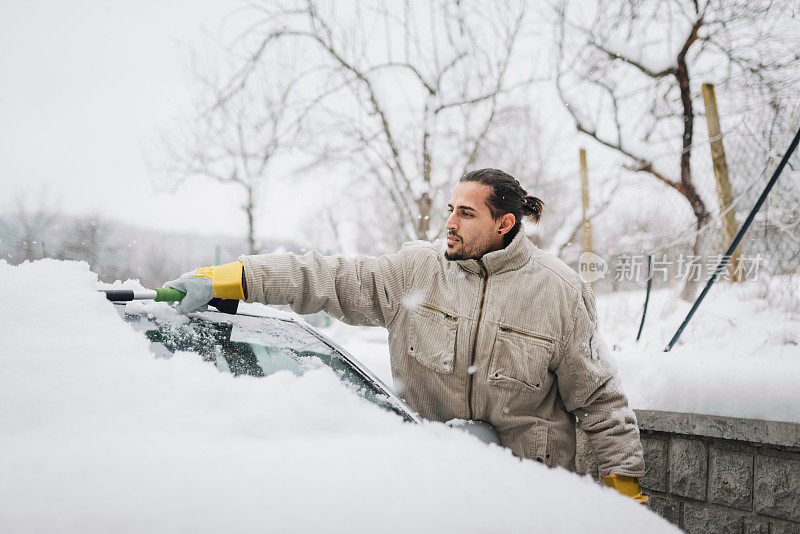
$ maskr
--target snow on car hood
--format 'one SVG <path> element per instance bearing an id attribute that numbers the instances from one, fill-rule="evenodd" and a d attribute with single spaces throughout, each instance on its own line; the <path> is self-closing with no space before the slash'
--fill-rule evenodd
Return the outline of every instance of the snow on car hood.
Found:
<path id="1" fill-rule="evenodd" d="M 354 395 L 327 369 L 312 370 L 299 377 L 285 371 L 261 379 L 223 374 L 190 353 L 167 360 L 153 358 L 144 336 L 134 332 L 96 290 L 96 277 L 84 263 L 44 260 L 13 267 L 0 260 L 0 330 L 3 346 L 0 357 L 0 531 L 218 532 L 263 529 L 279 532 L 374 532 L 517 532 L 530 529 L 545 532 L 601 531 L 658 533 L 677 530 L 661 518 L 629 500 L 576 475 L 514 458 L 507 449 L 489 445 L 438 424 L 412 425 Z M 164 305 L 160 313 L 174 313 Z"/>

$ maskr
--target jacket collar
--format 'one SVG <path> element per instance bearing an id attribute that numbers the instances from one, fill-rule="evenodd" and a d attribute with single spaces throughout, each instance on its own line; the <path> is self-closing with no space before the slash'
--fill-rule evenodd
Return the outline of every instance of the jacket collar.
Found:
<path id="1" fill-rule="evenodd" d="M 525 234 L 523 225 L 517 234 L 505 248 L 487 253 L 481 259 L 454 260 L 462 269 L 475 274 L 481 274 L 485 271 L 488 275 L 516 270 L 522 267 L 530 260 L 532 253 L 532 244 Z"/>

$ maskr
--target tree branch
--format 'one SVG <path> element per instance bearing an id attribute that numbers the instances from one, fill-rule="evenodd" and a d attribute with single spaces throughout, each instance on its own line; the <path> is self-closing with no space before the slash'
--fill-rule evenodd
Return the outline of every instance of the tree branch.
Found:
<path id="1" fill-rule="evenodd" d="M 655 71 L 650 69 L 643 64 L 618 52 L 613 51 L 592 40 L 591 40 L 587 43 L 607 55 L 614 60 L 620 60 L 636 68 L 641 72 L 649 77 L 654 79 L 661 78 L 675 73 L 676 67 L 669 67 L 660 71 Z"/>
<path id="2" fill-rule="evenodd" d="M 680 183 L 671 180 L 654 168 L 653 163 L 646 158 L 635 154 L 620 143 L 616 143 L 608 140 L 600 136 L 595 129 L 589 128 L 585 126 L 564 94 L 561 84 L 559 75 L 556 83 L 559 96 L 573 119 L 578 131 L 591 137 L 597 142 L 624 155 L 638 164 L 628 169 L 637 172 L 647 172 L 668 186 L 678 190 Z"/>
<path id="3" fill-rule="evenodd" d="M 386 114 L 379 102 L 376 92 L 370 80 L 358 69 L 343 58 L 333 47 L 332 40 L 328 43 L 316 34 L 311 34 L 312 38 L 327 51 L 330 56 L 345 69 L 355 75 L 358 80 L 361 81 L 367 90 L 370 102 L 374 111 L 378 115 L 388 145 L 391 151 L 394 162 L 395 171 L 402 177 L 405 182 L 409 183 L 409 179 L 406 175 L 400 159 L 400 152 L 395 140 Z M 307 3 L 309 7 L 308 13 L 311 19 L 312 27 L 315 23 L 320 25 L 331 39 L 331 32 L 327 25 L 318 17 L 311 1 Z"/>

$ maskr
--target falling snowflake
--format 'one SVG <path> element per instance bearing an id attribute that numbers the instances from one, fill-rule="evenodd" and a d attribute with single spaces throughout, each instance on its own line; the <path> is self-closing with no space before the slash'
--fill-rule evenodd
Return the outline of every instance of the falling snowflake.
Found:
<path id="1" fill-rule="evenodd" d="M 412 310 L 416 309 L 422 304 L 423 300 L 423 293 L 420 291 L 413 291 L 405 296 L 402 301 L 403 306 L 407 309 Z"/>

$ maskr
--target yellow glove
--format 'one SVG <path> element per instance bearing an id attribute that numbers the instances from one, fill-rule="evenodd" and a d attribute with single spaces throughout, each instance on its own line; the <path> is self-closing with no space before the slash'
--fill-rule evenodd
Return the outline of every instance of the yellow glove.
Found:
<path id="1" fill-rule="evenodd" d="M 243 265 L 241 261 L 236 261 L 230 263 L 214 266 L 198 268 L 193 276 L 196 278 L 206 278 L 212 280 L 213 296 L 219 298 L 245 300 L 242 283 L 243 271 Z"/>
<path id="2" fill-rule="evenodd" d="M 622 494 L 633 498 L 638 503 L 644 504 L 649 502 L 649 498 L 640 491 L 638 478 L 622 475 L 612 474 L 610 475 L 604 475 L 603 478 L 606 486 L 609 487 L 614 488 Z"/>
<path id="3" fill-rule="evenodd" d="M 181 313 L 187 313 L 198 310 L 205 309 L 206 304 L 213 298 L 244 300 L 243 275 L 243 265 L 240 260 L 227 264 L 200 268 L 183 274 L 180 278 L 166 283 L 165 286 L 187 293 L 177 306 L 177 310 Z"/>

